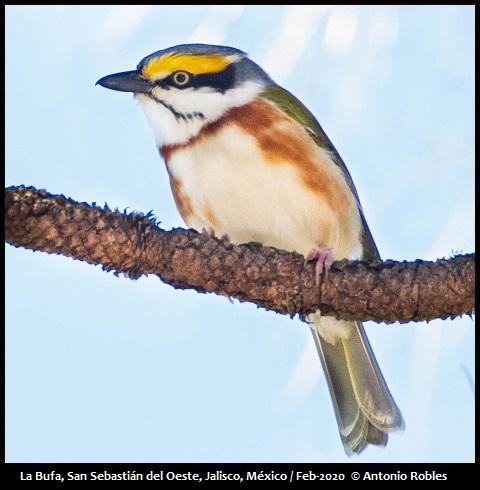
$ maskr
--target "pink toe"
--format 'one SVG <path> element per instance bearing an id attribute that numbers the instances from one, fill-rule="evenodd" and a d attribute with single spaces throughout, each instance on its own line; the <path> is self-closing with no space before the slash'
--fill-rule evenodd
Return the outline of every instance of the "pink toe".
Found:
<path id="1" fill-rule="evenodd" d="M 334 260 L 333 254 L 330 248 L 325 245 L 321 245 L 312 249 L 307 256 L 307 261 L 316 260 L 315 274 L 316 284 L 319 284 L 320 275 L 325 272 L 327 274 Z"/>

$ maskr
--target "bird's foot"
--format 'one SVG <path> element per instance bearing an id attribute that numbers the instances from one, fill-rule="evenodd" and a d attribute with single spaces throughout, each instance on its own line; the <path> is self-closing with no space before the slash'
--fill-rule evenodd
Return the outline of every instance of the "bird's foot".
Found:
<path id="1" fill-rule="evenodd" d="M 331 250 L 328 246 L 322 244 L 317 247 L 313 248 L 306 257 L 306 261 L 316 260 L 315 273 L 315 280 L 317 287 L 320 283 L 320 275 L 325 273 L 325 278 L 328 277 L 328 272 L 334 260 L 333 254 Z"/>
<path id="2" fill-rule="evenodd" d="M 220 238 L 224 243 L 228 245 L 229 244 L 231 243 L 229 236 L 227 233 L 224 233 Z"/>
<path id="3" fill-rule="evenodd" d="M 211 227 L 207 228 L 209 229 L 203 228 L 202 229 L 201 234 L 210 238 L 216 237 L 215 236 L 215 232 L 213 228 Z"/>
<path id="4" fill-rule="evenodd" d="M 207 228 L 209 229 L 203 228 L 201 234 L 211 238 L 216 237 L 214 229 L 211 227 Z M 220 238 L 221 241 L 228 245 L 229 244 L 231 243 L 228 233 L 224 233 Z"/>

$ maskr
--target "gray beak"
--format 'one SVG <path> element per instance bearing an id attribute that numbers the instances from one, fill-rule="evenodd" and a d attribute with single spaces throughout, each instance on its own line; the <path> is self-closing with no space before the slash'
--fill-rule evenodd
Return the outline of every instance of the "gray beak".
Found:
<path id="1" fill-rule="evenodd" d="M 141 77 L 138 71 L 130 71 L 113 74 L 103 77 L 96 82 L 96 85 L 100 85 L 106 88 L 118 91 L 132 92 L 137 93 L 148 93 L 154 86 L 150 81 Z"/>

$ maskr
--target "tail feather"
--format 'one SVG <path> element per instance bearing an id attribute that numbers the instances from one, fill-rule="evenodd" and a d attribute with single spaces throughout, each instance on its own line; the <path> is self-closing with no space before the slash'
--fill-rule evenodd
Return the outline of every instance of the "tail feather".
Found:
<path id="1" fill-rule="evenodd" d="M 390 432 L 404 429 L 404 423 L 402 415 L 395 402 L 388 388 L 374 355 L 361 323 L 356 323 L 356 327 L 348 339 L 342 341 L 345 351 L 351 379 L 359 406 L 369 420 L 375 427 L 384 432 Z"/>
<path id="2" fill-rule="evenodd" d="M 342 442 L 348 455 L 361 452 L 370 444 L 384 447 L 388 441 L 388 432 L 404 429 L 404 424 L 402 415 L 389 391 L 375 358 L 361 323 L 352 321 L 349 338 L 338 337 L 336 344 L 328 343 L 313 325 L 312 331 L 329 387 Z"/>

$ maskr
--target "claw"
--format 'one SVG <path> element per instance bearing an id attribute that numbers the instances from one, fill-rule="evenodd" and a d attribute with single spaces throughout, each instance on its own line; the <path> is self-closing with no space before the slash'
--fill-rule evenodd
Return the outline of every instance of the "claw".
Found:
<path id="1" fill-rule="evenodd" d="M 229 244 L 231 243 L 229 236 L 227 233 L 224 233 L 220 238 L 224 243 L 228 245 Z"/>
<path id="2" fill-rule="evenodd" d="M 202 229 L 201 234 L 211 238 L 215 237 L 215 232 L 212 227 L 207 228 L 209 229 L 203 228 Z"/>
<path id="3" fill-rule="evenodd" d="M 328 272 L 334 260 L 333 254 L 330 248 L 325 245 L 321 245 L 312 249 L 306 257 L 306 261 L 316 260 L 315 273 L 315 282 L 318 287 L 320 283 L 320 275 L 325 273 L 325 278 L 329 277 L 328 276 Z"/>
<path id="4" fill-rule="evenodd" d="M 207 228 L 209 229 L 203 228 L 201 233 L 206 236 L 212 238 L 216 237 L 215 230 L 211 227 Z M 228 245 L 229 244 L 231 243 L 229 236 L 227 233 L 223 233 L 221 237 L 220 238 L 221 241 Z"/>

